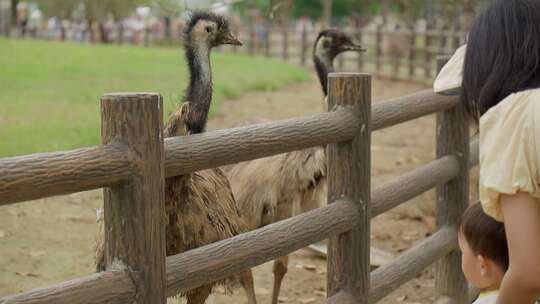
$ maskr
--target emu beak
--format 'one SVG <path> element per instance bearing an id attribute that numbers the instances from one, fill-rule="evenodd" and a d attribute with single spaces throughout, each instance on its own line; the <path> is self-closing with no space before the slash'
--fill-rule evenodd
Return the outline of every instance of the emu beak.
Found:
<path id="1" fill-rule="evenodd" d="M 359 45 L 352 43 L 348 43 L 350 44 L 343 45 L 342 48 L 343 51 L 350 51 L 365 52 L 366 50 L 367 49 L 363 48 Z"/>
<path id="2" fill-rule="evenodd" d="M 242 46 L 242 42 L 236 37 L 231 33 L 228 33 L 223 39 L 221 42 L 223 44 L 227 44 L 239 46 Z"/>

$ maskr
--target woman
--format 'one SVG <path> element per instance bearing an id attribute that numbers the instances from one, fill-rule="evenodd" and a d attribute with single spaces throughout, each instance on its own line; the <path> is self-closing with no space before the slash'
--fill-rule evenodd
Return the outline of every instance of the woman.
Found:
<path id="1" fill-rule="evenodd" d="M 437 91 L 451 91 L 452 83 L 461 78 L 459 64 L 463 65 L 461 88 L 462 101 L 470 115 L 479 124 L 480 144 L 480 180 L 479 193 L 484 212 L 505 225 L 509 251 L 509 267 L 504 277 L 497 304 L 532 303 L 540 297 L 540 0 L 494 0 L 488 8 L 478 16 L 470 33 L 467 47 L 460 49 L 449 63 L 441 72 L 434 86 Z M 464 62 L 458 58 L 464 54 Z"/>

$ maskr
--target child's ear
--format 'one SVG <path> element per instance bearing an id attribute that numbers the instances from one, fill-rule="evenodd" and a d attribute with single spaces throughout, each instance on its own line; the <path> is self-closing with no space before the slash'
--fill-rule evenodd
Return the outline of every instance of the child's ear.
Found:
<path id="1" fill-rule="evenodd" d="M 477 257 L 478 264 L 480 267 L 480 272 L 481 276 L 486 277 L 488 273 L 488 269 L 487 260 L 481 255 L 477 255 L 476 259 Z"/>

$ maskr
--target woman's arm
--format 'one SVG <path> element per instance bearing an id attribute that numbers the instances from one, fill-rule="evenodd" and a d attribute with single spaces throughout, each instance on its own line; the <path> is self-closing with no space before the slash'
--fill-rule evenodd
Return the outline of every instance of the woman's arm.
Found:
<path id="1" fill-rule="evenodd" d="M 501 287 L 497 304 L 533 304 L 540 296 L 540 202 L 528 193 L 520 193 L 513 195 L 503 195 L 501 198 L 501 205 L 508 242 L 509 254 L 509 268 L 504 277 Z"/>

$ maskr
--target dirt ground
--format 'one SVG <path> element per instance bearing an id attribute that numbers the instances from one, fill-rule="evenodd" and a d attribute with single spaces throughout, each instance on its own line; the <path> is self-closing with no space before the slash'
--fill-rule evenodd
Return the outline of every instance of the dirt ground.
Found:
<path id="1" fill-rule="evenodd" d="M 93 245 L 96 226 L 95 211 L 102 203 L 101 190 L 81 193 L 0 207 L 0 296 L 44 286 L 91 273 L 93 269 Z M 372 184 L 376 185 L 434 159 L 435 121 L 433 115 L 390 128 L 375 132 L 372 141 Z M 313 80 L 307 83 L 291 86 L 277 92 L 248 93 L 238 99 L 223 102 L 209 123 L 209 129 L 225 128 L 258 118 L 279 119 L 314 114 L 322 111 L 322 94 L 317 82 Z M 408 248 L 417 241 L 424 238 L 435 230 L 433 191 L 429 192 L 373 220 L 371 241 L 373 246 L 397 254 Z M 289 264 L 289 271 L 284 280 L 280 299 L 282 303 L 322 303 L 325 296 L 326 276 L 326 262 L 307 250 L 300 250 L 292 255 Z M 387 297 L 380 303 L 432 303 L 434 299 L 434 286 L 432 270 L 428 270 Z M 377 101 L 408 94 L 428 88 L 424 85 L 373 79 L 373 100 Z M 273 279 L 271 262 L 254 268 L 256 291 L 260 303 L 270 303 Z M 207 302 L 217 304 L 246 302 L 244 294 L 240 289 L 232 295 L 221 295 L 219 291 Z"/>

